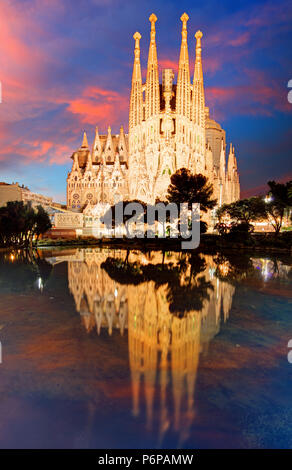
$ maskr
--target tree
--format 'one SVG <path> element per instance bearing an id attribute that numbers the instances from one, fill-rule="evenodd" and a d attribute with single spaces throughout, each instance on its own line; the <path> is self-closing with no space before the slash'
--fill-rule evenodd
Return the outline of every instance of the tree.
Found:
<path id="1" fill-rule="evenodd" d="M 166 197 L 168 202 L 179 204 L 182 203 L 187 203 L 190 211 L 192 208 L 192 203 L 200 203 L 200 211 L 206 212 L 215 207 L 217 200 L 212 198 L 213 192 L 213 186 L 209 183 L 207 178 L 201 174 L 192 174 L 187 168 L 181 168 L 174 173 L 171 177 L 171 183 L 168 188 Z"/>
<path id="2" fill-rule="evenodd" d="M 269 190 L 269 194 L 270 198 L 266 204 L 266 209 L 267 215 L 275 231 L 276 235 L 278 235 L 281 229 L 283 222 L 283 218 L 286 210 L 292 205 L 291 195 L 292 181 L 290 181 L 284 184 L 273 181 L 268 181 Z"/>
<path id="3" fill-rule="evenodd" d="M 100 221 L 104 222 L 106 227 L 109 228 L 115 228 L 118 221 L 116 219 L 116 209 L 120 210 L 123 214 L 123 219 L 122 224 L 126 224 L 126 222 L 134 215 L 125 215 L 124 213 L 124 209 L 127 205 L 132 203 L 136 203 L 140 204 L 143 209 L 144 213 L 143 212 L 144 218 L 147 212 L 147 204 L 144 202 L 140 200 L 134 199 L 136 200 L 131 200 L 121 201 L 111 206 L 106 212 Z"/>
<path id="4" fill-rule="evenodd" d="M 251 198 L 239 200 L 234 202 L 230 204 L 225 204 L 217 210 L 217 214 L 220 224 L 223 217 L 228 216 L 237 224 L 245 224 L 246 226 L 251 225 L 251 223 L 261 219 L 266 218 L 266 206 L 265 202 L 262 197 L 251 197 Z"/>
<path id="5" fill-rule="evenodd" d="M 24 205 L 23 201 L 9 201 L 7 205 L 0 208 L 0 241 L 2 245 L 26 247 L 31 246 L 34 237 L 39 237 L 39 235 L 45 232 L 52 226 L 48 215 L 42 207 L 38 206 L 37 211 L 34 210 L 30 202 Z"/>
<path id="6" fill-rule="evenodd" d="M 9 201 L 7 205 L 0 208 L 0 226 L 1 240 L 4 245 L 20 245 L 25 244 L 28 234 L 31 229 L 33 224 L 33 220 L 34 212 L 30 204 L 25 204 L 21 201 Z"/>
<path id="7" fill-rule="evenodd" d="M 286 207 L 290 206 L 292 201 L 291 200 L 292 180 L 284 184 L 275 182 L 276 181 L 270 181 L 268 182 L 269 190 L 269 194 L 273 199 L 278 201 L 282 203 Z"/>
<path id="8" fill-rule="evenodd" d="M 41 235 L 48 231 L 51 227 L 51 222 L 47 212 L 45 210 L 40 204 L 38 207 L 37 205 L 37 210 L 34 217 L 34 228 L 33 232 L 35 236 L 36 235 L 38 241 L 40 235 Z"/>
<path id="9" fill-rule="evenodd" d="M 292 203 L 292 183 L 290 180 L 288 190 L 288 196 L 289 204 L 291 207 Z"/>

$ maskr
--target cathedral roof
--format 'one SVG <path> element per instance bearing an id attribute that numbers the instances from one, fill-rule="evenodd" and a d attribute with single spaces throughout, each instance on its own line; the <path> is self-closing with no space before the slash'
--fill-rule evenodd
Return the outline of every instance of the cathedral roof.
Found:
<path id="1" fill-rule="evenodd" d="M 112 139 L 114 148 L 116 150 L 118 150 L 119 138 L 119 134 L 115 135 L 112 135 Z M 107 140 L 107 135 L 100 135 L 100 139 L 102 147 L 103 151 Z M 127 147 L 128 145 L 128 134 L 125 134 L 125 139 Z"/>
<path id="2" fill-rule="evenodd" d="M 209 117 L 208 117 L 205 122 L 206 128 L 209 129 L 215 129 L 222 130 L 222 128 L 220 124 L 213 119 L 212 119 Z"/>
<path id="3" fill-rule="evenodd" d="M 77 150 L 79 166 L 81 168 L 85 168 L 87 162 L 88 156 L 90 153 L 89 147 L 86 138 L 87 148 L 84 144 L 85 139 L 83 136 L 83 139 L 82 146 Z M 113 152 L 115 153 L 119 152 L 119 134 L 113 134 L 112 137 L 113 148 Z M 101 152 L 104 152 L 106 145 L 108 136 L 109 135 L 105 134 L 103 135 L 99 135 L 99 138 L 101 146 Z M 128 152 L 128 134 L 124 134 L 126 146 L 126 152 Z M 113 165 L 114 163 L 114 158 L 113 161 L 107 162 L 104 163 L 109 164 Z M 73 152 L 70 159 L 74 160 L 74 156 L 75 152 Z M 97 162 L 92 161 L 93 165 Z M 120 162 L 123 163 L 125 162 Z"/>

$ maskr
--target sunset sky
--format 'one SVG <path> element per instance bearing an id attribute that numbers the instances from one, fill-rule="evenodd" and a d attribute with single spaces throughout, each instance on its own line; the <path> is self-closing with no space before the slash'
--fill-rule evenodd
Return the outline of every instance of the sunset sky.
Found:
<path id="1" fill-rule="evenodd" d="M 273 179 L 284 181 L 292 176 L 292 105 L 287 101 L 288 82 L 292 77 L 292 4 L 290 0 L 266 1 L 240 1 L 154 0 L 0 0 L 0 78 L 2 85 L 2 102 L 0 106 L 0 181 L 25 183 L 31 190 L 53 196 L 58 202 L 65 202 L 66 177 L 71 165 L 70 155 L 81 143 L 83 130 L 87 131 L 91 146 L 95 125 L 99 126 L 100 133 L 105 133 L 109 124 L 115 134 L 122 123 L 128 129 L 128 108 L 134 48 L 133 32 L 138 31 L 142 34 L 141 55 L 144 79 L 148 52 L 150 24 L 148 18 L 153 11 L 157 16 L 157 44 L 160 69 L 167 67 L 177 69 L 181 35 L 181 15 L 185 10 L 190 18 L 188 25 L 188 42 L 192 77 L 195 51 L 194 33 L 198 28 L 203 31 L 202 51 L 206 99 L 206 105 L 210 107 L 210 113 L 227 131 L 227 142 L 232 141 L 237 155 L 243 196 L 264 192 L 266 180 Z"/>

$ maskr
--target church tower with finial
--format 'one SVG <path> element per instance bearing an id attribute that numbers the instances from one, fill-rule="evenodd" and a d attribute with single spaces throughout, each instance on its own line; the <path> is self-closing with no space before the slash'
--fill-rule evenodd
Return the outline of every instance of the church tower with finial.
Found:
<path id="1" fill-rule="evenodd" d="M 195 44 L 189 50 L 195 49 L 195 64 L 193 77 L 190 76 L 187 24 L 190 17 L 185 13 L 180 17 L 182 24 L 177 80 L 173 70 L 169 68 L 162 70 L 162 81 L 159 80 L 159 63 L 156 41 L 156 26 L 157 18 L 155 14 L 150 14 L 150 40 L 145 84 L 142 80 L 140 53 L 141 34 L 137 31 L 134 35 L 134 55 L 129 112 L 129 130 L 127 135 L 121 126 L 120 135 L 113 134 L 110 126 L 106 135 L 100 135 L 97 128 L 91 153 L 85 132 L 81 147 L 72 155 L 73 163 L 72 169 L 67 178 L 67 207 L 74 211 L 89 211 L 98 204 L 112 205 L 120 200 L 140 200 L 150 203 L 165 197 L 172 173 L 184 167 L 195 173 L 200 173 L 206 176 L 213 185 L 214 193 L 219 205 L 231 202 L 240 197 L 240 188 L 237 164 L 234 148 L 231 144 L 228 160 L 226 164 L 226 151 L 225 132 L 218 123 L 209 117 L 209 109 L 205 107 L 205 99 L 202 52 L 202 31 L 197 31 L 195 35 Z"/>

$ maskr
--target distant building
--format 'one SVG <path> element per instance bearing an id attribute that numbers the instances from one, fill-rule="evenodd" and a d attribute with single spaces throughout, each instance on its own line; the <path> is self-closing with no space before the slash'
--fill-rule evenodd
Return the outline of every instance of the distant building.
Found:
<path id="1" fill-rule="evenodd" d="M 53 199 L 49 197 L 39 194 L 33 192 L 23 185 L 18 185 L 20 184 L 16 182 L 11 184 L 3 182 L 0 182 L 0 206 L 4 206 L 7 202 L 12 201 L 23 201 L 24 203 L 31 202 L 33 206 L 41 205 L 45 207 L 52 205 Z"/>

